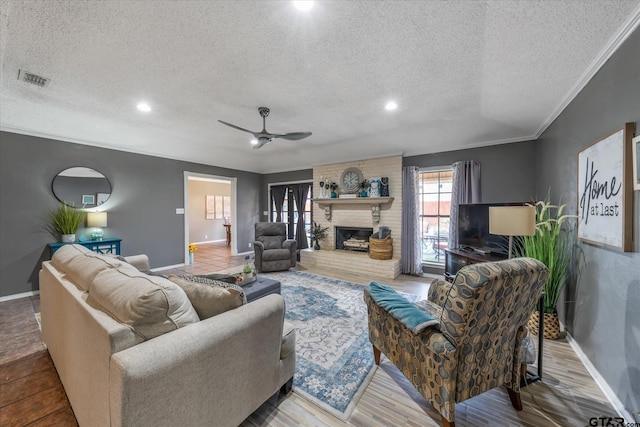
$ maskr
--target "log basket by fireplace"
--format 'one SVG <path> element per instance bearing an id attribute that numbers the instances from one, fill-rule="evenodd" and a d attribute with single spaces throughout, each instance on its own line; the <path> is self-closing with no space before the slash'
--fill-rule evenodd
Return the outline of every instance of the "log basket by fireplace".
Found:
<path id="1" fill-rule="evenodd" d="M 379 239 L 371 237 L 369 240 L 369 257 L 373 259 L 380 260 L 387 260 L 392 259 L 393 255 L 393 240 L 391 236 L 387 235 L 384 239 Z"/>

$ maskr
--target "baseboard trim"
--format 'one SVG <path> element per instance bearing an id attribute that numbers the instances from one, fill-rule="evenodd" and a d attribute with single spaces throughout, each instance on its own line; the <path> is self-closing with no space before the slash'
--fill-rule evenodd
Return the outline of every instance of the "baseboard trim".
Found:
<path id="1" fill-rule="evenodd" d="M 39 290 L 37 291 L 32 291 L 16 294 L 0 297 L 0 302 L 23 298 L 32 296 L 39 295 Z"/>
<path id="2" fill-rule="evenodd" d="M 178 264 L 166 266 L 159 267 L 150 269 L 150 271 L 154 272 L 171 269 L 183 267 L 187 264 L 183 263 L 179 263 L 181 264 Z"/>
<path id="3" fill-rule="evenodd" d="M 619 416 L 623 418 L 628 422 L 634 422 L 636 421 L 626 409 L 613 390 L 591 362 L 578 344 L 567 330 L 566 335 L 567 340 L 578 357 L 610 403 L 614 408 Z M 602 416 L 607 416 L 610 414 L 599 414 Z"/>
<path id="4" fill-rule="evenodd" d="M 222 242 L 226 242 L 226 238 L 222 238 L 224 239 L 210 240 L 194 242 L 191 243 L 195 244 L 202 244 L 213 243 Z"/>

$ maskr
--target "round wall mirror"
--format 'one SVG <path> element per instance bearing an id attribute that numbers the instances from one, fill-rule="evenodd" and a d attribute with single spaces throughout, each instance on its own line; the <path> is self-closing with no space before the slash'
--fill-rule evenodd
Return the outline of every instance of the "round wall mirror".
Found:
<path id="1" fill-rule="evenodd" d="M 85 167 L 73 167 L 64 170 L 57 174 L 52 183 L 52 190 L 57 199 L 63 203 L 69 206 L 89 208 L 94 208 L 106 202 L 111 194 L 111 185 L 107 178 L 101 173 L 93 169 Z"/>

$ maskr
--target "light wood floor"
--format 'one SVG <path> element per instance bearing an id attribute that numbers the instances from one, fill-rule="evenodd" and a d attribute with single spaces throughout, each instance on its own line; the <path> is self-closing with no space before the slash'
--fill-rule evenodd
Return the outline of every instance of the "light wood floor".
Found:
<path id="1" fill-rule="evenodd" d="M 588 425 L 590 417 L 615 416 L 615 412 L 566 341 L 562 339 L 557 341 L 545 340 L 543 381 L 534 383 L 521 390 L 524 411 L 518 412 L 513 409 L 504 388 L 498 388 L 456 405 L 456 426 L 561 426 Z M 39 297 L 29 297 L 0 303 L 0 426 L 70 426 L 77 425 L 48 353 L 42 344 L 34 313 L 39 311 Z M 382 362 L 348 422 L 342 422 L 293 392 L 285 396 L 273 397 L 241 424 L 245 426 L 440 426 L 440 416 L 384 356 Z M 380 281 L 389 284 L 402 291 L 425 297 L 431 278 L 400 276 L 396 281 Z M 338 277 L 329 270 L 310 270 L 299 264 L 296 269 L 363 284 L 378 278 L 342 274 Z M 244 261 L 243 257 L 227 266 L 227 270 L 235 270 Z M 196 256 L 196 264 L 184 270 L 201 271 Z"/>

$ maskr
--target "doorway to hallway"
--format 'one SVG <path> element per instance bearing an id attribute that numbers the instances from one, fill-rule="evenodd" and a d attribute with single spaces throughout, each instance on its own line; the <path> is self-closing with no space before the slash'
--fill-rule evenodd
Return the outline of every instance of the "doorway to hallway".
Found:
<path id="1" fill-rule="evenodd" d="M 211 243 L 219 244 L 226 246 L 230 256 L 237 255 L 236 244 L 236 178 L 204 174 L 184 171 L 184 253 L 185 265 L 189 264 L 189 256 L 188 247 L 190 242 L 200 246 Z M 231 237 L 227 243 L 227 236 Z"/>

